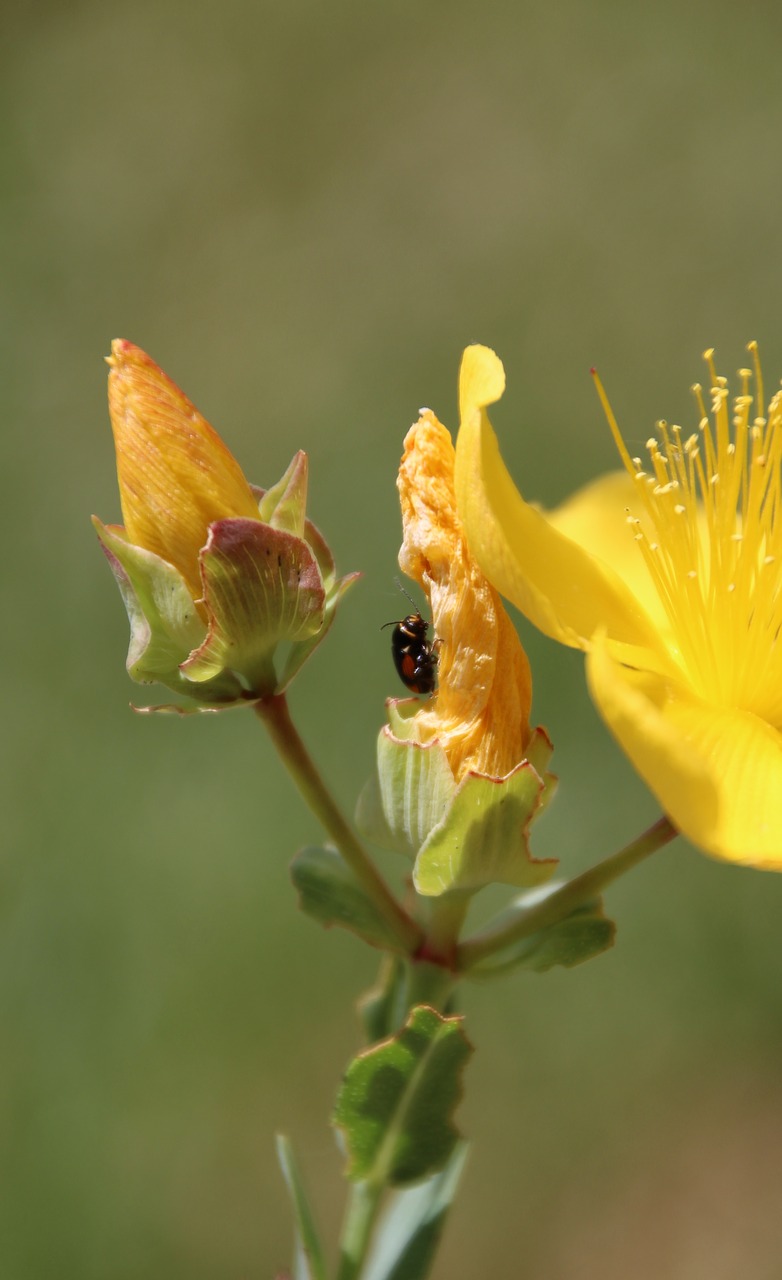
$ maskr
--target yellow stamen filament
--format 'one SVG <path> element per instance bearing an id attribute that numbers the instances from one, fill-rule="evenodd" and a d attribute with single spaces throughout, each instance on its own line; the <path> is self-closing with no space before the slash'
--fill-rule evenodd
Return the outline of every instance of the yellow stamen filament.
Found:
<path id="1" fill-rule="evenodd" d="M 731 407 L 727 380 L 716 372 L 712 350 L 705 353 L 711 397 L 708 411 L 701 385 L 693 387 L 700 418 L 698 432 L 683 439 L 681 427 L 658 423 L 656 436 L 648 441 L 646 470 L 640 457 L 631 460 L 600 381 L 595 377 L 599 396 L 624 466 L 634 479 L 640 509 L 630 517 L 632 531 L 669 619 L 669 649 L 695 692 L 709 702 L 752 711 L 769 723 L 782 728 L 782 394 L 777 392 L 763 417 L 763 384 L 756 343 L 749 344 L 753 368 L 739 370 L 740 390 Z"/>

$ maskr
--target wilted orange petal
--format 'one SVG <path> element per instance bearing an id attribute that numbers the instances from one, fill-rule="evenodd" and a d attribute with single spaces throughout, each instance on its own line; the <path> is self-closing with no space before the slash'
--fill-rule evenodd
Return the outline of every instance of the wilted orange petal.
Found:
<path id="1" fill-rule="evenodd" d="M 497 595 L 470 554 L 456 508 L 454 485 L 454 450 L 449 433 L 430 411 L 425 411 L 407 435 L 398 479 L 404 534 L 399 560 L 402 570 L 420 583 L 430 598 L 439 659 L 437 693 L 416 715 L 416 738 L 423 743 L 437 738 L 445 750 L 457 780 L 470 770 L 493 776 L 504 776 L 521 762 L 528 739 L 531 680 L 527 657 Z"/>

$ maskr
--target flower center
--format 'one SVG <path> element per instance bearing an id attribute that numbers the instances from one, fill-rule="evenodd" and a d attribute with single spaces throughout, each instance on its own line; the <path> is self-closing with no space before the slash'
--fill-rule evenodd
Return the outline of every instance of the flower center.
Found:
<path id="1" fill-rule="evenodd" d="M 776 392 L 766 416 L 751 416 L 754 403 L 763 406 L 763 384 L 756 343 L 749 344 L 755 370 L 740 369 L 741 393 L 735 397 L 731 419 L 727 379 L 716 374 L 712 350 L 705 353 L 711 384 L 711 415 L 707 412 L 700 384 L 693 389 L 701 414 L 698 431 L 683 440 L 681 427 L 658 423 L 658 436 L 647 441 L 648 462 L 630 457 L 599 382 L 598 389 L 624 465 L 634 479 L 641 506 L 641 518 L 628 512 L 628 521 L 660 597 L 670 626 L 669 647 L 695 692 L 708 701 L 753 712 L 775 726 L 782 725 L 782 525 L 780 478 L 782 471 L 782 392 Z M 749 392 L 754 371 L 756 398 Z"/>

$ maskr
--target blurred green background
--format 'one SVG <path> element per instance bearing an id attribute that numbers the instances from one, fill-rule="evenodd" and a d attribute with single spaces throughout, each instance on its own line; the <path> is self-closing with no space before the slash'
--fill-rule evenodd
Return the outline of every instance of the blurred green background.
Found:
<path id="1" fill-rule="evenodd" d="M 695 422 L 688 389 L 710 344 L 727 374 L 745 362 L 744 342 L 757 336 L 770 385 L 782 374 L 779 6 L 692 4 L 331 3 L 45 3 L 4 7 L 2 45 L 2 274 L 0 372 L 5 458 L 3 840 L 0 910 L 0 1274 L 4 1280 L 270 1277 L 289 1260 L 290 1219 L 272 1148 L 276 1128 L 293 1135 L 324 1221 L 339 1212 L 339 1159 L 325 1119 L 342 1069 L 359 1040 L 351 1002 L 374 979 L 375 957 L 346 935 L 326 934 L 297 915 L 285 867 L 291 853 L 317 836 L 251 714 L 180 721 L 133 717 L 124 611 L 87 517 L 119 518 L 102 359 L 115 335 L 145 346 L 220 430 L 253 481 L 268 485 L 301 446 L 311 457 L 311 514 L 334 545 L 340 567 L 365 575 L 291 698 L 302 728 L 349 808 L 368 772 L 385 696 L 398 692 L 382 623 L 398 615 L 395 470 L 404 433 L 423 403 L 454 426 L 457 361 L 467 341 L 491 343 L 505 359 L 510 389 L 494 416 L 508 461 L 527 495 L 552 503 L 615 460 L 587 370 L 598 364 L 629 441 L 644 441 L 658 416 Z M 464 1004 L 476 1053 L 461 1119 L 475 1146 L 437 1277 L 768 1279 L 782 1275 L 782 1079 L 782 878 L 713 864 L 678 841 L 609 893 L 619 946 L 583 969 L 468 991 Z M 562 791 L 537 833 L 537 852 L 558 852 L 572 872 L 626 841 L 656 817 L 655 805 L 598 723 L 584 691 L 581 658 L 523 630 L 536 672 L 535 717 L 553 732 Z"/>

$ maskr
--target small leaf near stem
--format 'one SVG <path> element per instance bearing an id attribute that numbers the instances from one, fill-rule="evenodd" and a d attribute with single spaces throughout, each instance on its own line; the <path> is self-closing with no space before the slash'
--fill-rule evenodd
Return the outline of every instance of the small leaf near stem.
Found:
<path id="1" fill-rule="evenodd" d="M 352 1185 L 345 1215 L 343 1230 L 340 1245 L 340 1256 L 337 1280 L 354 1280 L 359 1276 L 370 1245 L 373 1230 L 382 1197 L 383 1187 L 363 1181 Z"/>
<path id="2" fill-rule="evenodd" d="M 452 1153 L 459 1136 L 451 1117 L 461 1097 L 463 1068 L 473 1049 L 461 1028 L 461 1018 L 443 1017 L 427 1005 L 414 1006 L 403 1028 L 388 1039 L 361 1052 L 348 1066 L 338 1095 L 333 1121 L 341 1132 L 348 1160 L 347 1176 L 353 1181 L 379 1187 L 408 1185 L 441 1169 Z"/>
<path id="3" fill-rule="evenodd" d="M 601 898 L 582 903 L 557 922 L 546 925 L 536 933 L 519 938 L 498 951 L 472 963 L 470 969 L 462 972 L 461 977 L 477 981 L 495 978 L 518 969 L 541 973 L 555 966 L 572 967 L 600 955 L 613 945 L 616 930 L 613 922 L 604 915 Z M 556 884 L 521 895 L 493 922 L 499 932 L 500 925 L 508 925 L 528 916 L 546 897 L 556 892 L 561 885 Z"/>
<path id="4" fill-rule="evenodd" d="M 610 884 L 678 835 L 678 831 L 665 815 L 644 833 L 622 849 L 555 890 L 536 906 L 511 922 L 489 927 L 462 943 L 458 950 L 458 967 L 463 972 L 469 970 L 480 961 L 499 952 L 520 939 L 531 935 L 563 919 L 582 903 L 593 899 Z"/>
<path id="5" fill-rule="evenodd" d="M 407 1187 L 446 1168 L 460 1140 L 452 1118 L 462 1092 L 461 1076 L 472 1047 L 461 1029 L 460 1018 L 444 1018 L 426 1004 L 413 1007 L 404 1027 L 391 1037 L 359 1054 L 347 1069 L 335 1106 L 334 1123 L 341 1131 L 349 1161 L 347 1175 L 353 1183 L 344 1218 L 337 1280 L 356 1280 L 361 1274 L 371 1243 L 377 1215 L 386 1190 Z M 417 1230 L 421 1224 L 411 1218 L 408 1228 Z"/>
<path id="6" fill-rule="evenodd" d="M 466 1161 L 467 1144 L 460 1141 L 445 1167 L 423 1182 L 395 1192 L 388 1208 L 374 1233 L 371 1252 L 364 1271 L 363 1280 L 426 1280 Z"/>
<path id="7" fill-rule="evenodd" d="M 260 699 L 255 705 L 256 712 L 266 727 L 277 750 L 303 797 L 334 842 L 337 848 L 398 940 L 404 952 L 414 952 L 421 943 L 421 930 L 396 900 L 341 812 L 308 753 L 292 721 L 285 694 L 279 694 Z"/>
<path id="8" fill-rule="evenodd" d="M 278 1157 L 293 1205 L 296 1228 L 296 1276 L 313 1280 L 326 1280 L 326 1269 L 322 1248 L 312 1212 L 303 1184 L 290 1141 L 285 1135 L 277 1134 Z"/>
<path id="9" fill-rule="evenodd" d="M 299 851 L 293 859 L 290 869 L 293 884 L 299 895 L 299 907 L 306 914 L 327 928 L 337 926 L 350 931 L 371 945 L 385 952 L 406 954 L 396 931 L 392 929 L 343 857 L 332 847 L 321 848 L 309 846 Z"/>

